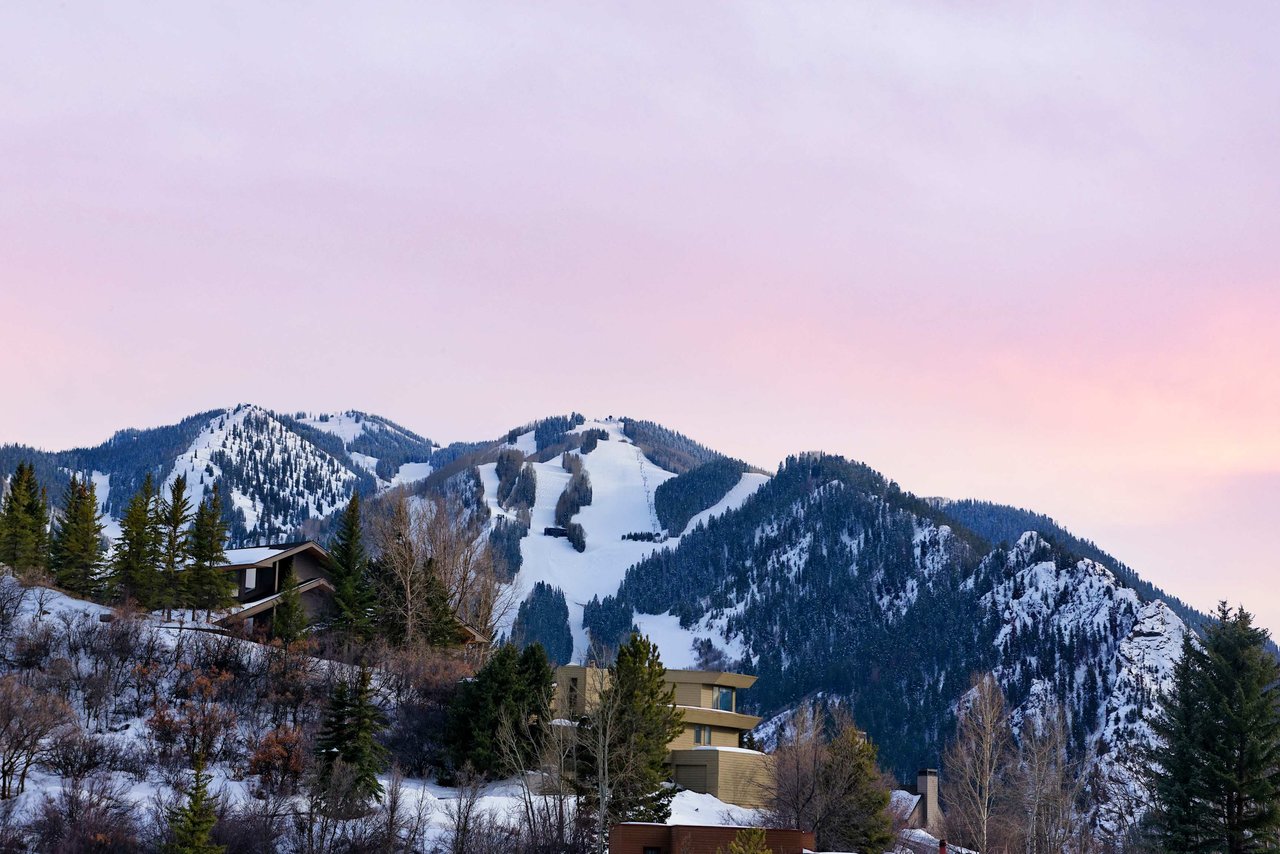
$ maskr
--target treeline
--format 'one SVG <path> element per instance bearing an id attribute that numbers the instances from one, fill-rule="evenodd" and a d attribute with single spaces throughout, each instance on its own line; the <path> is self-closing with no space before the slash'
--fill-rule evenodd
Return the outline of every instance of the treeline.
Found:
<path id="1" fill-rule="evenodd" d="M 511 641 L 521 650 L 533 644 L 540 644 L 552 664 L 557 666 L 570 663 L 573 652 L 573 642 L 566 599 L 561 589 L 539 581 L 519 607 L 512 629 Z"/>
<path id="2" fill-rule="evenodd" d="M 570 480 L 557 500 L 555 511 L 555 523 L 561 527 L 568 527 L 573 517 L 585 506 L 592 504 L 592 490 L 589 476 L 585 470 L 582 459 L 579 455 L 566 452 L 562 456 L 562 467 L 571 474 Z"/>
<path id="3" fill-rule="evenodd" d="M 515 511 L 531 509 L 536 501 L 536 472 L 531 463 L 526 463 L 521 452 L 514 449 L 504 449 L 498 453 L 495 469 L 499 481 L 496 494 L 498 504 L 506 509 Z"/>
<path id="4" fill-rule="evenodd" d="M 608 432 L 604 430 L 596 428 L 585 430 L 580 434 L 581 438 L 579 449 L 582 454 L 588 454 L 595 450 L 598 445 L 599 441 L 608 440 L 609 436 Z"/>
<path id="5" fill-rule="evenodd" d="M 632 441 L 653 464 L 663 469 L 680 474 L 719 457 L 718 453 L 677 432 L 650 421 L 623 418 L 623 434 Z"/>
<path id="6" fill-rule="evenodd" d="M 745 463 L 725 457 L 720 457 L 699 465 L 658 485 L 654 492 L 655 509 L 659 522 L 671 536 L 679 536 L 693 517 L 717 504 L 740 480 L 747 467 Z"/>
<path id="7" fill-rule="evenodd" d="M 208 615 L 235 603 L 236 579 L 221 570 L 227 532 L 218 491 L 215 487 L 193 509 L 185 477 L 175 477 L 167 494 L 155 488 L 149 476 L 126 506 L 121 523 L 121 532 L 110 560 L 106 559 L 103 530 L 94 483 L 72 476 L 65 490 L 60 508 L 51 514 L 45 489 L 37 483 L 33 467 L 19 463 L 0 511 L 0 563 L 27 577 L 37 579 L 49 575 L 58 586 L 77 595 L 102 602 L 133 602 L 147 610 L 164 610 L 167 619 L 176 610 L 189 609 L 194 620 L 201 609 Z"/>

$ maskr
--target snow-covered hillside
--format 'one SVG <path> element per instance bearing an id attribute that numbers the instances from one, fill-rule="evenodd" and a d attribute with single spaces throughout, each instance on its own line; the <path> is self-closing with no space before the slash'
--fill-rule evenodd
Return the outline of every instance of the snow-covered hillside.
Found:
<path id="1" fill-rule="evenodd" d="M 582 623 L 583 606 L 594 596 L 602 597 L 616 592 L 627 568 L 658 549 L 679 543 L 678 536 L 660 543 L 623 539 L 624 535 L 640 533 L 663 537 L 654 509 L 653 496 L 658 485 L 676 476 L 652 463 L 624 433 L 619 420 L 602 420 L 583 423 L 577 430 L 602 430 L 609 436 L 588 453 L 569 452 L 580 457 L 591 482 L 593 501 L 573 517 L 586 531 L 586 550 L 578 554 L 565 538 L 544 535 L 544 529 L 555 526 L 555 504 L 571 478 L 558 458 L 544 463 L 532 462 L 537 478 L 536 501 L 530 512 L 530 533 L 521 542 L 522 567 L 514 582 L 521 591 L 529 591 L 540 580 L 564 591 L 569 607 L 575 659 L 587 653 L 587 638 Z M 691 642 L 697 633 L 680 628 L 674 618 L 658 616 L 646 619 L 641 627 L 655 639 L 668 666 L 692 666 Z M 767 476 L 749 471 L 717 504 L 698 515 L 685 531 L 691 531 L 711 518 L 738 506 L 767 480 Z M 498 480 L 494 464 L 479 466 L 486 501 L 494 518 L 513 518 L 517 515 L 502 508 L 496 500 Z M 529 455 L 536 452 L 531 430 L 507 445 Z"/>

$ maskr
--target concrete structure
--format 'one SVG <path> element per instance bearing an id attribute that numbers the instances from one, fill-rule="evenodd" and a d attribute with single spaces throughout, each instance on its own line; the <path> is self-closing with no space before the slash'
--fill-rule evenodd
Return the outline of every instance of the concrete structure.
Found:
<path id="1" fill-rule="evenodd" d="M 698 826 L 639 823 L 624 823 L 613 826 L 609 836 L 609 854 L 716 854 L 727 849 L 741 828 L 728 826 Z M 802 854 L 817 847 L 813 833 L 793 829 L 765 829 L 766 845 L 774 854 Z"/>
<path id="2" fill-rule="evenodd" d="M 691 791 L 711 794 L 724 801 L 747 807 L 763 807 L 769 775 L 769 756 L 742 746 L 744 735 L 760 723 L 760 717 L 737 712 L 738 692 L 753 685 L 757 677 L 718 671 L 668 670 L 665 677 L 674 694 L 674 703 L 683 713 L 683 729 L 670 743 L 668 760 L 674 782 Z M 567 665 L 557 669 L 554 706 L 558 718 L 578 718 L 587 714 L 608 682 L 608 671 L 594 666 Z"/>

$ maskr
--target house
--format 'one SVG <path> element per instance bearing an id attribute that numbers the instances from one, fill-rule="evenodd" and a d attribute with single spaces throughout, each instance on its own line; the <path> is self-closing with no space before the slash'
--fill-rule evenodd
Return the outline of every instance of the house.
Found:
<path id="1" fill-rule="evenodd" d="M 325 618 L 332 610 L 334 590 L 332 571 L 332 559 L 326 550 L 313 541 L 299 541 L 290 543 L 226 550 L 226 562 L 221 567 L 222 571 L 236 574 L 239 608 L 218 622 L 223 626 L 239 625 L 251 632 L 269 629 L 275 608 L 279 606 L 285 580 L 291 573 L 296 579 L 301 603 L 309 619 L 315 621 Z M 456 644 L 469 654 L 481 657 L 492 641 L 484 632 L 467 622 L 457 618 Z"/>
<path id="2" fill-rule="evenodd" d="M 891 793 L 890 805 L 889 809 L 897 826 L 910 829 L 920 829 L 934 835 L 940 835 L 943 830 L 942 814 L 939 802 L 939 788 L 938 771 L 934 769 L 921 769 L 917 775 L 916 785 L 913 790 L 896 790 Z"/>
<path id="3" fill-rule="evenodd" d="M 665 681 L 673 688 L 675 705 L 683 712 L 683 729 L 669 744 L 668 762 L 674 782 L 691 791 L 710 794 L 726 802 L 754 808 L 763 806 L 769 777 L 769 756 L 743 746 L 745 734 L 759 724 L 760 718 L 737 711 L 738 692 L 751 686 L 757 680 L 754 676 L 718 671 L 666 670 Z M 566 665 L 557 669 L 554 705 L 557 717 L 583 717 L 607 683 L 608 671 L 591 665 Z"/>
<path id="4" fill-rule="evenodd" d="M 611 828 L 609 836 L 609 854 L 717 854 L 727 849 L 742 828 L 729 826 L 699 826 L 644 823 L 620 823 Z M 814 833 L 792 829 L 765 829 L 766 847 L 775 854 L 801 854 L 816 848 Z"/>
<path id="5" fill-rule="evenodd" d="M 251 631 L 269 627 L 274 610 L 279 605 L 284 583 L 291 573 L 296 580 L 303 608 L 311 619 L 321 618 L 331 610 L 334 591 L 331 569 L 332 560 L 327 552 L 314 541 L 295 542 L 227 550 L 221 570 L 235 575 L 238 587 L 236 597 L 240 607 L 218 623 L 225 626 L 242 625 Z"/>

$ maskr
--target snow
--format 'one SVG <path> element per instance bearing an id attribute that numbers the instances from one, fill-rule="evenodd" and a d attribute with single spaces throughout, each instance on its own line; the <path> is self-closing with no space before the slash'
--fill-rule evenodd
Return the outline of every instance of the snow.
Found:
<path id="1" fill-rule="evenodd" d="M 339 437 L 343 442 L 347 446 L 365 432 L 367 426 L 375 424 L 364 416 L 357 416 L 354 412 L 348 411 L 340 413 L 331 413 L 324 416 L 318 414 L 299 420 L 303 423 L 316 429 Z"/>
<path id="2" fill-rule="evenodd" d="M 408 484 L 428 477 L 433 471 L 432 465 L 428 462 L 410 462 L 401 465 L 391 482 L 393 486 Z"/>
<path id="3" fill-rule="evenodd" d="M 686 526 L 685 533 L 691 532 L 700 525 L 705 525 L 710 519 L 721 515 L 740 506 L 771 478 L 767 475 L 755 472 L 745 472 L 737 484 L 729 490 L 721 500 L 711 507 L 694 516 Z"/>
<path id="4" fill-rule="evenodd" d="M 507 443 L 507 447 L 512 447 L 519 451 L 527 457 L 537 453 L 537 448 L 534 430 L 530 430 L 517 436 L 516 441 Z"/>
<path id="5" fill-rule="evenodd" d="M 569 609 L 575 661 L 586 655 L 588 639 L 582 623 L 583 606 L 594 596 L 615 595 L 627 569 L 660 548 L 676 546 L 679 537 L 660 543 L 621 539 L 628 533 L 662 533 L 653 506 L 653 490 L 676 474 L 657 467 L 623 434 L 621 422 L 607 419 L 584 422 L 577 430 L 600 429 L 608 435 L 590 453 L 580 456 L 591 482 L 593 501 L 573 518 L 584 527 L 587 549 L 579 555 L 565 539 L 544 536 L 543 529 L 555 525 L 554 508 L 569 479 L 558 458 L 545 463 L 533 463 L 537 477 L 536 501 L 531 513 L 530 534 L 521 541 L 523 564 L 515 582 L 522 596 L 540 581 L 564 590 Z M 675 616 L 636 614 L 637 626 L 656 642 L 668 667 L 693 667 L 692 642 L 695 638 L 722 634 L 722 627 L 709 620 L 691 629 L 682 629 Z M 685 535 L 701 523 L 739 506 L 769 479 L 766 475 L 747 472 L 719 503 L 693 518 Z M 485 498 L 495 518 L 514 516 L 496 505 L 497 480 L 494 463 L 479 467 Z M 507 446 L 533 453 L 533 431 L 522 434 Z M 740 657 L 741 647 L 716 636 L 717 645 Z"/>
<path id="6" fill-rule="evenodd" d="M 523 565 L 515 581 L 522 595 L 540 581 L 564 590 L 569 609 L 575 661 L 587 653 L 587 636 L 582 624 L 583 606 L 593 597 L 615 594 L 627 568 L 659 548 L 658 544 L 620 539 L 627 532 L 657 532 L 652 510 L 652 489 L 674 475 L 655 466 L 622 434 L 620 423 L 599 420 L 582 425 L 581 430 L 596 428 L 607 431 L 610 439 L 600 441 L 594 451 L 581 457 L 592 485 L 593 502 L 573 519 L 584 526 L 587 549 L 579 555 L 566 539 L 544 536 L 543 529 L 555 525 L 554 508 L 570 477 L 558 459 L 544 463 L 533 463 L 537 479 L 536 501 L 532 509 L 530 534 L 521 541 Z M 512 517 L 495 503 L 497 480 L 494 463 L 479 467 L 485 497 L 494 516 Z M 533 438 L 531 433 L 520 436 L 514 446 L 521 449 L 523 440 Z M 509 622 L 500 629 L 509 631 Z"/>
<path id="7" fill-rule="evenodd" d="M 376 476 L 376 469 L 378 462 L 378 458 L 358 452 L 352 451 L 348 451 L 348 455 L 355 464 L 369 473 Z"/>
<path id="8" fill-rule="evenodd" d="M 225 566 L 256 563 L 270 558 L 279 553 L 280 548 L 264 546 L 238 549 L 225 550 L 226 561 Z"/>

